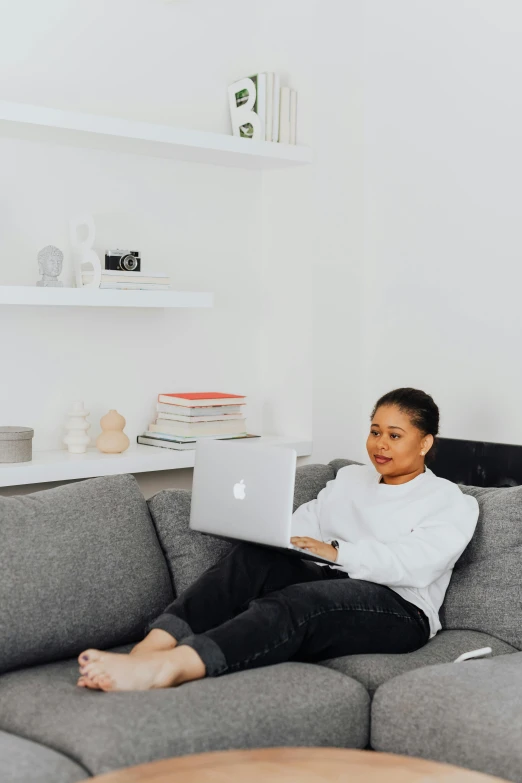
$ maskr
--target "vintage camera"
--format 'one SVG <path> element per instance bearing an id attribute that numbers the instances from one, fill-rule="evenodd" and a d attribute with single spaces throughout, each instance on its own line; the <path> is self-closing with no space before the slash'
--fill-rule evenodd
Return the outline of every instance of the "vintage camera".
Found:
<path id="1" fill-rule="evenodd" d="M 105 258 L 105 270 L 140 272 L 141 268 L 141 259 L 138 251 L 133 251 L 116 249 L 106 251 Z"/>

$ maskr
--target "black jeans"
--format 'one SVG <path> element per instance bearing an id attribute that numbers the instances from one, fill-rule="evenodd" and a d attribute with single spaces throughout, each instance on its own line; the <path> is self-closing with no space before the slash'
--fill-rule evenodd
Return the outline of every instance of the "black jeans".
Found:
<path id="1" fill-rule="evenodd" d="M 360 653 L 407 653 L 423 646 L 430 637 L 429 621 L 422 611 L 386 586 L 363 580 L 352 579 L 344 572 L 320 566 L 311 561 L 242 541 L 236 545 L 219 561 L 205 572 L 155 620 L 147 626 L 146 633 L 156 627 L 168 632 L 180 643 L 195 648 L 206 667 L 206 676 L 218 676 L 226 673 L 288 661 L 315 662 L 336 657 Z"/>

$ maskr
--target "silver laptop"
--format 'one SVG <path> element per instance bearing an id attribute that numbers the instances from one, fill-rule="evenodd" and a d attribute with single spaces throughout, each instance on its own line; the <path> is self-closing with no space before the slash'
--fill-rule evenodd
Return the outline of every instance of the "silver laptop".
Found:
<path id="1" fill-rule="evenodd" d="M 269 446 L 256 442 L 241 443 L 222 440 L 197 441 L 193 479 L 190 521 L 191 529 L 233 542 L 244 541 L 279 550 L 284 550 L 301 558 L 332 564 L 332 560 L 325 559 L 295 546 L 290 542 L 297 451 L 288 447 Z"/>

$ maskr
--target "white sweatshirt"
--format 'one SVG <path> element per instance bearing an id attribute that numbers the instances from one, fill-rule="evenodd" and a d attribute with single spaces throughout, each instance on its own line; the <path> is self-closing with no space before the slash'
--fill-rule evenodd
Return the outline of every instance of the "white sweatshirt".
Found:
<path id="1" fill-rule="evenodd" d="M 308 536 L 328 543 L 333 539 L 340 541 L 336 565 L 317 564 L 347 572 L 351 578 L 365 580 L 387 586 L 425 612 L 430 621 L 431 639 L 442 628 L 438 613 L 444 599 L 454 565 L 472 538 L 478 520 L 479 508 L 476 499 L 462 493 L 456 484 L 438 477 L 429 469 L 408 482 L 398 485 L 380 483 L 380 475 L 372 465 L 350 465 L 339 470 L 335 480 L 330 480 L 314 500 L 300 506 L 293 514 L 291 535 Z"/>

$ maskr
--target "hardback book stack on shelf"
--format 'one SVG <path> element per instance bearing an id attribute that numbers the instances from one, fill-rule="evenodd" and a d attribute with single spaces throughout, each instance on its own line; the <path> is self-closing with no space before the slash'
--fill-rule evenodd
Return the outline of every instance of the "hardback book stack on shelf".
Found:
<path id="1" fill-rule="evenodd" d="M 244 414 L 246 396 L 215 392 L 198 392 L 194 393 L 179 393 L 159 394 L 156 406 L 157 415 L 153 423 L 149 425 L 148 431 L 137 437 L 137 442 L 141 444 L 178 450 L 195 449 L 198 440 L 207 439 L 237 439 L 255 437 L 246 433 L 246 420 Z"/>

